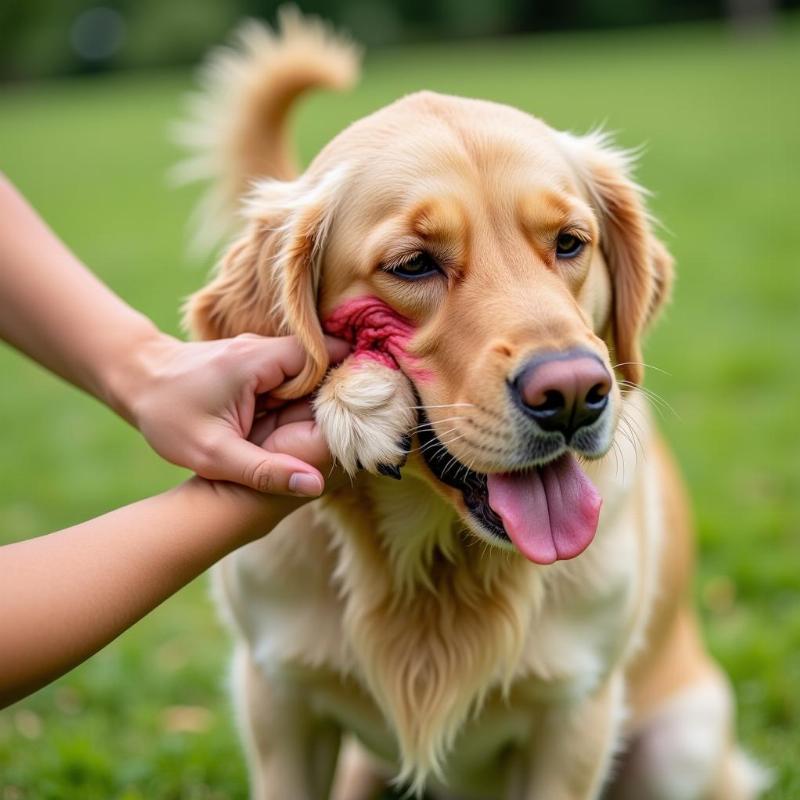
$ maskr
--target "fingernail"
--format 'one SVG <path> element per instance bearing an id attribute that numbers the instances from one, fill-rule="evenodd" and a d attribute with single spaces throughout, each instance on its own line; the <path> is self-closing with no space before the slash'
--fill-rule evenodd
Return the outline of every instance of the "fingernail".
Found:
<path id="1" fill-rule="evenodd" d="M 323 488 L 322 481 L 315 475 L 304 473 L 295 473 L 290 476 L 288 487 L 290 491 L 296 495 L 312 497 L 319 496 L 322 492 Z"/>

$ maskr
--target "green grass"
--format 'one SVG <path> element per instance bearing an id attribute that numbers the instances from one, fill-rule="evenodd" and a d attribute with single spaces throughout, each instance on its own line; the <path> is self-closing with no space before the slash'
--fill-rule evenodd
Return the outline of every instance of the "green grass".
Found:
<path id="1" fill-rule="evenodd" d="M 648 144 L 638 175 L 655 193 L 653 204 L 680 272 L 673 303 L 650 340 L 646 360 L 667 372 L 650 371 L 647 382 L 676 409 L 662 421 L 688 477 L 699 522 L 700 556 L 697 596 L 710 646 L 733 680 L 739 701 L 739 732 L 747 747 L 776 770 L 772 799 L 800 797 L 800 500 L 800 368 L 800 271 L 797 267 L 800 105 L 795 101 L 800 64 L 800 19 L 793 18 L 769 41 L 742 41 L 715 27 L 523 39 L 504 42 L 406 49 L 378 54 L 368 62 L 364 83 L 349 96 L 316 96 L 300 111 L 297 130 L 302 154 L 307 159 L 344 124 L 415 88 L 428 88 L 514 103 L 561 127 L 580 131 L 603 122 L 626 145 Z M 201 580 L 190 586 L 92 660 L 34 697 L 0 714 L 0 800 L 245 798 L 247 784 L 224 689 L 228 645 Z M 5 90 L 0 96 L 0 164 L 59 233 L 121 295 L 167 330 L 176 331 L 180 298 L 202 283 L 207 265 L 189 265 L 184 253 L 185 225 L 195 194 L 167 190 L 163 175 L 176 156 L 164 133 L 191 81 L 186 74 L 150 73 Z M 9 541 L 56 529 L 165 488 L 180 479 L 181 472 L 160 462 L 134 433 L 101 407 L 6 349 L 0 353 L 0 538 Z M 176 730 L 174 706 L 194 706 L 195 732 Z"/>

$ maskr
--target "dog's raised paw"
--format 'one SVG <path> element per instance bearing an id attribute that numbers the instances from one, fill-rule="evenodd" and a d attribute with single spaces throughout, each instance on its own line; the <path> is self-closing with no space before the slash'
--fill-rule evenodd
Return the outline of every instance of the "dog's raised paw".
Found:
<path id="1" fill-rule="evenodd" d="M 410 445 L 410 432 L 416 423 L 415 396 L 409 380 L 401 371 L 369 358 L 351 356 L 331 372 L 321 386 L 314 401 L 315 416 L 333 456 L 349 474 L 354 474 L 361 466 L 368 471 L 397 479 L 401 478 L 400 469 L 405 463 Z"/>

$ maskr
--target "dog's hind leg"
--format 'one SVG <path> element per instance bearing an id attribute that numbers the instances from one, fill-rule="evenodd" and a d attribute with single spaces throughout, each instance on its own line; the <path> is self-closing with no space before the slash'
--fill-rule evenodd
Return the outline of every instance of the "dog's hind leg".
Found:
<path id="1" fill-rule="evenodd" d="M 679 605 L 665 634 L 641 653 L 641 661 L 633 663 L 629 675 L 628 694 L 631 710 L 627 733 L 628 742 L 608 791 L 608 800 L 754 800 L 765 785 L 766 772 L 749 761 L 735 744 L 734 699 L 727 678 L 705 650 L 695 615 L 689 605 Z"/>
<path id="2" fill-rule="evenodd" d="M 312 715 L 300 692 L 292 686 L 279 685 L 267 679 L 253 662 L 246 646 L 239 643 L 234 656 L 234 697 L 239 728 L 244 742 L 249 769 L 252 800 L 325 800 L 329 798 L 338 755 L 340 731 L 333 723 L 323 723 Z"/>
<path id="3" fill-rule="evenodd" d="M 766 773 L 736 748 L 733 738 L 733 703 L 729 687 L 722 674 L 714 670 L 664 699 L 637 727 L 632 736 L 618 773 L 607 795 L 608 800 L 754 800 L 765 785 Z"/>
<path id="4" fill-rule="evenodd" d="M 372 473 L 400 477 L 400 469 L 407 457 L 410 435 L 417 419 L 415 394 L 408 379 L 401 371 L 370 358 L 351 356 L 331 372 L 320 388 L 314 402 L 315 416 L 334 457 L 348 473 L 353 474 L 361 467 Z"/>

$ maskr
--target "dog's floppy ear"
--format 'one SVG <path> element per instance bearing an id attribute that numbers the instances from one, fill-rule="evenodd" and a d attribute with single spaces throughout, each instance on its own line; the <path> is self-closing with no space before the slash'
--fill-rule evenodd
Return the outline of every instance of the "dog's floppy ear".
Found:
<path id="1" fill-rule="evenodd" d="M 328 367 L 328 358 L 316 305 L 323 248 L 335 208 L 337 191 L 341 183 L 343 170 L 334 170 L 316 181 L 303 176 L 295 181 L 266 181 L 258 185 L 246 204 L 247 229 L 228 250 L 218 267 L 217 274 L 209 284 L 189 298 L 185 308 L 186 325 L 194 335 L 202 339 L 225 338 L 248 332 L 268 336 L 294 334 L 299 338 L 307 353 L 306 365 L 301 373 L 275 393 L 286 398 L 300 397 L 313 391 Z"/>
<path id="2" fill-rule="evenodd" d="M 610 273 L 612 288 L 612 303 L 610 329 L 617 365 L 623 376 L 633 384 L 641 383 L 643 376 L 641 337 L 646 327 L 669 297 L 672 280 L 672 258 L 665 247 L 652 233 L 652 223 L 644 203 L 644 190 L 630 178 L 633 156 L 610 145 L 608 137 L 600 132 L 581 137 L 559 133 L 560 141 L 599 218 L 600 224 L 600 245 Z"/>

